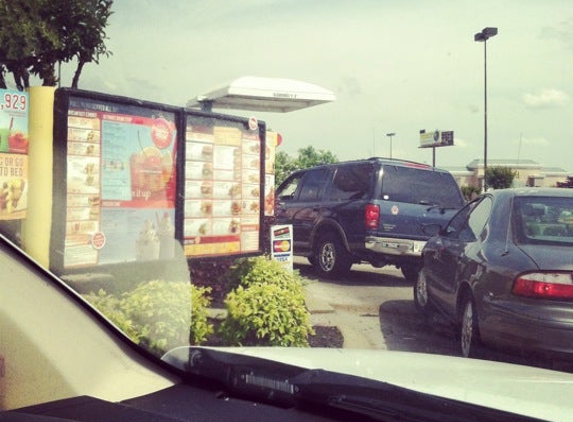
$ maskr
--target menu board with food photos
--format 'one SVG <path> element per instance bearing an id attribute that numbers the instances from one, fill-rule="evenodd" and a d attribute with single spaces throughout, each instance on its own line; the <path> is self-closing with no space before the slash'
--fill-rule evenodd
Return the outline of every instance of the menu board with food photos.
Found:
<path id="1" fill-rule="evenodd" d="M 249 127 L 242 122 L 221 121 L 188 115 L 186 120 L 185 147 L 184 212 L 183 231 L 183 239 L 185 254 L 190 257 L 217 256 L 258 252 L 261 248 L 261 207 L 264 182 L 264 165 L 263 146 L 258 125 Z"/>
<path id="2" fill-rule="evenodd" d="M 55 101 L 54 154 L 54 179 L 66 181 L 56 185 L 54 191 L 54 218 L 50 260 L 55 268 L 70 270 L 90 268 L 102 265 L 173 259 L 181 249 L 188 259 L 262 254 L 262 225 L 264 209 L 265 181 L 265 124 L 252 119 L 209 113 L 122 97 L 64 88 L 56 90 Z"/>
<path id="3" fill-rule="evenodd" d="M 149 261 L 174 258 L 175 250 L 175 183 L 176 169 L 175 162 L 177 143 L 176 112 L 165 108 L 137 105 L 125 102 L 70 95 L 65 116 L 66 137 L 55 141 L 66 146 L 65 221 L 63 256 L 63 265 L 65 269 L 138 261 Z"/>

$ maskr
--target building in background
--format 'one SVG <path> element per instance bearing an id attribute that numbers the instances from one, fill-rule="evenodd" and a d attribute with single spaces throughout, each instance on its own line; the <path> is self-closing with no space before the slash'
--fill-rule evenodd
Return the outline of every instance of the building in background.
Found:
<path id="1" fill-rule="evenodd" d="M 490 159 L 488 162 L 488 167 L 507 167 L 517 172 L 514 182 L 515 187 L 527 186 L 536 187 L 552 187 L 556 186 L 557 182 L 564 182 L 572 173 L 561 168 L 551 167 L 544 167 L 540 164 L 532 160 L 517 160 Z M 446 167 L 452 174 L 460 186 L 474 186 L 479 187 L 483 186 L 483 180 L 484 172 L 483 159 L 475 159 L 465 166 L 451 167 Z"/>

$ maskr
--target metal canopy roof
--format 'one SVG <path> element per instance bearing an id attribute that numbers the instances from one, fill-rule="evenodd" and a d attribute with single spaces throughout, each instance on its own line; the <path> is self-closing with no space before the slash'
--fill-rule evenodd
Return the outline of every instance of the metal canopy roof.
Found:
<path id="1" fill-rule="evenodd" d="M 247 76 L 234 80 L 231 84 L 189 101 L 186 107 L 200 107 L 205 110 L 210 110 L 214 108 L 238 109 L 264 112 L 274 112 L 283 113 L 302 109 L 335 100 L 335 95 L 330 91 L 316 85 L 300 81 L 277 78 L 267 78 Z"/>

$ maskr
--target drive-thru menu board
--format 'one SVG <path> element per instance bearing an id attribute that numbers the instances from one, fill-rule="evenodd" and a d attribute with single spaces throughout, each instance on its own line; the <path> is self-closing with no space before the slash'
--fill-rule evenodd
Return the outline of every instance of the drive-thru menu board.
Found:
<path id="1" fill-rule="evenodd" d="M 175 233 L 175 160 L 177 132 L 174 112 L 109 101 L 72 96 L 69 99 L 66 124 L 67 130 L 65 225 L 63 256 L 63 268 L 71 268 L 136 261 L 144 261 L 173 258 Z"/>
<path id="2" fill-rule="evenodd" d="M 219 122 L 194 116 L 187 116 L 185 143 L 185 165 L 183 242 L 186 255 L 192 257 L 252 253 L 260 250 L 261 210 L 262 187 L 261 173 L 263 168 L 262 145 L 258 126 L 249 129 L 241 122 Z"/>
<path id="3" fill-rule="evenodd" d="M 113 264 L 172 259 L 181 245 L 188 259 L 262 253 L 262 234 L 265 157 L 265 124 L 248 119 L 202 112 L 126 98 L 75 90 L 58 89 L 55 98 L 54 160 L 54 222 L 52 227 L 51 260 L 54 267 L 70 270 Z"/>

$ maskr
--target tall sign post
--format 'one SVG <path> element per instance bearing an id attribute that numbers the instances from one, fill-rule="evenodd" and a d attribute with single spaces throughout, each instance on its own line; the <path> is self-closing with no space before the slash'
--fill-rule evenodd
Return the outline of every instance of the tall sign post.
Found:
<path id="1" fill-rule="evenodd" d="M 432 148 L 432 166 L 435 167 L 436 165 L 435 150 L 436 147 L 453 146 L 454 144 L 454 131 L 440 131 L 437 129 L 430 132 L 426 132 L 423 128 L 420 132 L 420 144 L 419 148 Z"/>

